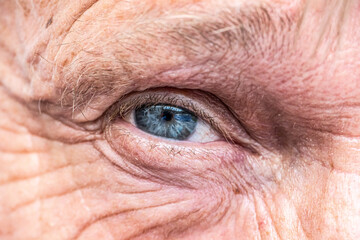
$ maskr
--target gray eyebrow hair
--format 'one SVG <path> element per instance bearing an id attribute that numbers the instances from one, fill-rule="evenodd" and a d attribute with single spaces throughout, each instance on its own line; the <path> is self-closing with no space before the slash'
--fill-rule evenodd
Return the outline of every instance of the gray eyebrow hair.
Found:
<path id="1" fill-rule="evenodd" d="M 226 8 L 212 15 L 208 13 L 197 13 L 182 15 L 167 15 L 137 23 L 133 34 L 120 35 L 118 41 L 120 46 L 124 46 L 121 41 L 126 40 L 126 47 L 121 51 L 124 51 L 124 58 L 117 61 L 121 61 L 122 67 L 125 71 L 115 79 L 112 76 L 113 69 L 97 68 L 89 67 L 84 60 L 80 64 L 86 63 L 74 74 L 71 70 L 64 68 L 63 70 L 67 76 L 75 76 L 76 81 L 66 81 L 67 84 L 62 92 L 60 101 L 63 107 L 71 107 L 72 111 L 82 110 L 96 95 L 108 95 L 127 87 L 137 78 L 139 62 L 128 61 L 126 57 L 129 53 L 141 56 L 148 54 L 146 47 L 137 45 L 139 39 L 157 39 L 166 41 L 175 48 L 182 50 L 178 51 L 188 59 L 197 58 L 201 56 L 236 51 L 241 48 L 250 55 L 252 51 L 256 51 L 265 52 L 269 48 L 262 44 L 262 41 L 268 41 L 272 44 L 278 44 L 275 40 L 282 37 L 284 32 L 288 32 L 294 24 L 294 19 L 285 13 L 281 13 L 269 6 L 264 5 L 260 6 L 245 6 L 241 8 Z M 108 61 L 104 56 L 104 58 L 98 53 L 95 54 L 87 52 L 95 56 L 94 61 Z M 130 42 L 134 39 L 133 43 Z"/>
<path id="2" fill-rule="evenodd" d="M 164 33 L 171 36 L 180 43 L 190 47 L 189 48 L 198 46 L 209 45 L 209 51 L 218 51 L 217 47 L 231 47 L 231 43 L 239 43 L 244 47 L 257 43 L 255 38 L 265 37 L 263 36 L 272 32 L 277 31 L 277 27 L 273 18 L 270 14 L 271 9 L 264 6 L 258 6 L 256 7 L 249 7 L 241 9 L 229 9 L 223 10 L 211 16 L 207 13 L 202 16 L 194 17 L 194 21 L 184 21 L 185 24 L 173 27 L 169 31 L 165 28 Z M 282 19 L 282 23 L 289 23 L 289 19 L 287 15 Z M 284 28 L 286 24 L 282 24 L 279 28 Z"/>

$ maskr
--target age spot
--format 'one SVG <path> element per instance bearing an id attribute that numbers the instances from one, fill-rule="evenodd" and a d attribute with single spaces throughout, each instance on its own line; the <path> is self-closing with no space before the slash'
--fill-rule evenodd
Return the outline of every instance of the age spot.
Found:
<path id="1" fill-rule="evenodd" d="M 47 29 L 53 22 L 53 15 L 47 22 L 45 28 Z"/>

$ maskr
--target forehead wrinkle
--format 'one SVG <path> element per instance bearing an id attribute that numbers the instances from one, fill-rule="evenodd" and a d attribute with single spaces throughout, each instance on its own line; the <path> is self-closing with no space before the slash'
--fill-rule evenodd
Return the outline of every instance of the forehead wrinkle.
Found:
<path id="1" fill-rule="evenodd" d="M 88 99 L 93 99 L 94 95 L 109 94 L 131 85 L 148 66 L 141 59 L 151 58 L 151 61 L 159 61 L 164 42 L 173 49 L 174 54 L 182 55 L 190 64 L 194 59 L 205 58 L 212 58 L 231 52 L 235 55 L 237 50 L 246 52 L 253 51 L 265 51 L 262 41 L 268 38 L 278 37 L 280 32 L 288 31 L 292 23 L 290 17 L 285 14 L 274 13 L 273 8 L 265 6 L 250 6 L 239 8 L 224 8 L 216 13 L 200 12 L 189 12 L 185 15 L 181 13 L 177 14 L 169 13 L 158 17 L 134 23 L 132 32 L 120 32 L 116 34 L 117 49 L 109 48 L 105 51 L 115 51 L 124 57 L 111 60 L 104 55 L 105 50 L 92 56 L 91 65 L 89 59 L 79 61 L 76 65 L 82 65 L 81 74 L 76 81 L 67 81 L 71 85 L 66 87 L 68 93 L 63 93 L 62 103 L 66 103 L 65 99 L 70 96 L 68 103 L 73 106 L 85 106 Z M 121 62 L 121 69 L 112 69 L 110 63 L 108 68 L 103 64 L 99 64 L 113 61 Z M 155 41 L 160 43 L 150 49 L 142 43 Z M 121 70 L 121 78 L 113 76 L 116 70 Z M 136 62 L 129 56 L 136 56 Z M 110 45 L 105 41 L 102 46 Z M 70 71 L 66 75 L 74 76 Z M 75 66 L 76 71 L 79 71 L 79 67 Z M 271 44 L 275 42 L 268 40 Z M 175 68 L 180 66 L 172 66 Z"/>
<path id="2" fill-rule="evenodd" d="M 351 11 L 357 7 L 354 5 L 359 3 L 355 0 L 306 0 L 303 6 L 302 15 L 298 24 L 298 36 L 308 32 L 309 21 L 312 21 L 312 29 L 313 27 L 312 36 L 313 48 L 311 52 L 312 57 L 319 57 L 326 58 L 329 52 L 334 51 L 336 54 L 341 47 L 341 42 L 344 34 L 343 33 L 346 24 Z M 318 18 L 314 20 L 314 16 Z"/>

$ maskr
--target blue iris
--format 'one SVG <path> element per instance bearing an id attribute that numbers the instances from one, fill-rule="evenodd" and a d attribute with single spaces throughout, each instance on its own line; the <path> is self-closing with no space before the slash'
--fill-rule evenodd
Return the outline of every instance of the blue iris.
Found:
<path id="1" fill-rule="evenodd" d="M 194 131 L 197 123 L 197 116 L 185 109 L 178 107 L 162 104 L 152 105 L 149 106 L 145 105 L 135 110 L 135 123 L 138 128 L 146 132 L 157 136 L 179 140 L 184 140 L 188 138 Z"/>

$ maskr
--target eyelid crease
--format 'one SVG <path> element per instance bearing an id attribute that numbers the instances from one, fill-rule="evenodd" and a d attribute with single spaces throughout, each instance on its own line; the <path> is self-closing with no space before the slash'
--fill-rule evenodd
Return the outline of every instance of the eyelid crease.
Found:
<path id="1" fill-rule="evenodd" d="M 133 110 L 144 105 L 167 104 L 188 109 L 194 113 L 205 122 L 215 129 L 218 133 L 222 135 L 226 141 L 232 144 L 239 144 L 248 149 L 254 153 L 260 153 L 259 144 L 251 139 L 239 122 L 235 120 L 235 116 L 231 113 L 225 105 L 213 96 L 197 90 L 188 91 L 179 89 L 168 89 L 151 89 L 144 92 L 138 92 L 132 93 L 122 98 L 109 109 L 105 115 L 104 128 L 119 117 L 123 119 Z"/>

